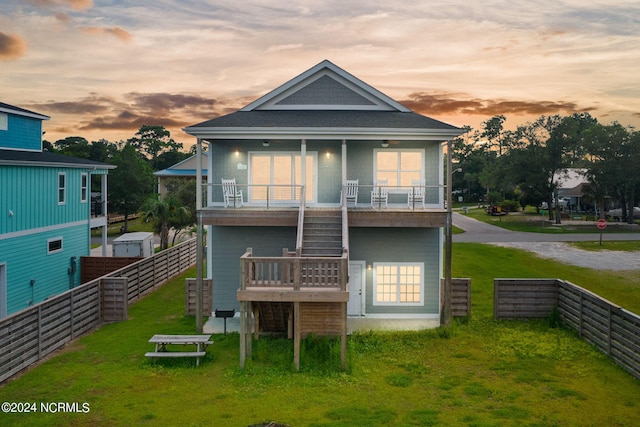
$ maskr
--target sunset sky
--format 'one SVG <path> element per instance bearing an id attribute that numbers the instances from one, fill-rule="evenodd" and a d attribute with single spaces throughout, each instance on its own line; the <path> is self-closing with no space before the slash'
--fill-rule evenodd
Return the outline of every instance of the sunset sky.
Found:
<path id="1" fill-rule="evenodd" d="M 82 136 L 91 141 L 103 138 L 113 141 L 130 138 L 142 124 L 162 125 L 171 131 L 172 138 L 189 146 L 196 140 L 182 132 L 180 128 L 232 112 L 325 59 L 330 61 L 417 112 L 459 126 L 468 125 L 478 129 L 482 122 L 498 114 L 506 115 L 508 129 L 546 115 L 588 112 L 605 125 L 615 121 L 627 126 L 640 126 L 640 2 L 636 0 L 532 0 L 528 1 L 410 0 L 391 2 L 359 0 L 152 0 L 1 0 L 0 5 L 0 101 L 52 116 L 44 125 L 46 139 L 52 142 L 68 136 Z"/>

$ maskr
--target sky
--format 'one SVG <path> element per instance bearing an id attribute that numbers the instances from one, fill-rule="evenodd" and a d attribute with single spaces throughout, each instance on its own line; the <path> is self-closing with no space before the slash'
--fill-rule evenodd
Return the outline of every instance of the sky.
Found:
<path id="1" fill-rule="evenodd" d="M 461 127 L 481 128 L 483 122 L 500 113 L 508 118 L 504 126 L 514 129 L 543 115 L 588 112 L 605 125 L 616 121 L 625 126 L 640 127 L 640 2 L 636 0 L 483 0 L 408 0 L 387 2 L 367 0 L 0 0 L 0 101 L 52 117 L 44 123 L 45 139 L 51 142 L 70 136 L 82 136 L 90 141 L 105 139 L 113 142 L 132 138 L 141 125 L 163 125 L 175 140 L 189 146 L 196 141 L 181 128 L 233 112 L 326 59 L 418 113 Z"/>

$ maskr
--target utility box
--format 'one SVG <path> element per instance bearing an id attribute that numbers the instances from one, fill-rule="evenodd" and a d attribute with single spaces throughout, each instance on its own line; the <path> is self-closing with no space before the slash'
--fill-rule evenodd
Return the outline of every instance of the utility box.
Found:
<path id="1" fill-rule="evenodd" d="M 134 232 L 124 234 L 113 240 L 112 249 L 112 255 L 115 257 L 148 257 L 154 255 L 154 237 L 152 232 Z"/>

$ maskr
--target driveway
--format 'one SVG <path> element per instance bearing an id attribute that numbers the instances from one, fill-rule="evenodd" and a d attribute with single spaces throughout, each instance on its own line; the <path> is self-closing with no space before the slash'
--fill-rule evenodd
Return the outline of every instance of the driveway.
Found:
<path id="1" fill-rule="evenodd" d="M 516 232 L 497 227 L 454 212 L 453 217 L 453 225 L 466 231 L 465 233 L 452 235 L 453 242 L 472 242 L 494 244 L 500 246 L 517 248 L 533 252 L 541 257 L 553 259 L 567 264 L 595 269 L 612 270 L 640 270 L 640 243 L 638 251 L 633 252 L 611 251 L 587 251 L 573 247 L 563 242 L 582 241 L 599 241 L 599 233 L 587 234 L 555 234 Z M 634 233 L 610 233 L 604 234 L 603 239 L 613 241 L 634 240 L 640 240 L 640 232 Z"/>

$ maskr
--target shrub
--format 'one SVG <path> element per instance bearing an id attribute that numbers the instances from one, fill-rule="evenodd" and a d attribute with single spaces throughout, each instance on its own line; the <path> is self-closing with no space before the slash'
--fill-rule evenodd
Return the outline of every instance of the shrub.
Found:
<path id="1" fill-rule="evenodd" d="M 520 204 L 518 201 L 512 200 L 505 200 L 500 203 L 500 207 L 501 207 L 503 211 L 512 212 L 517 212 L 519 208 Z"/>

